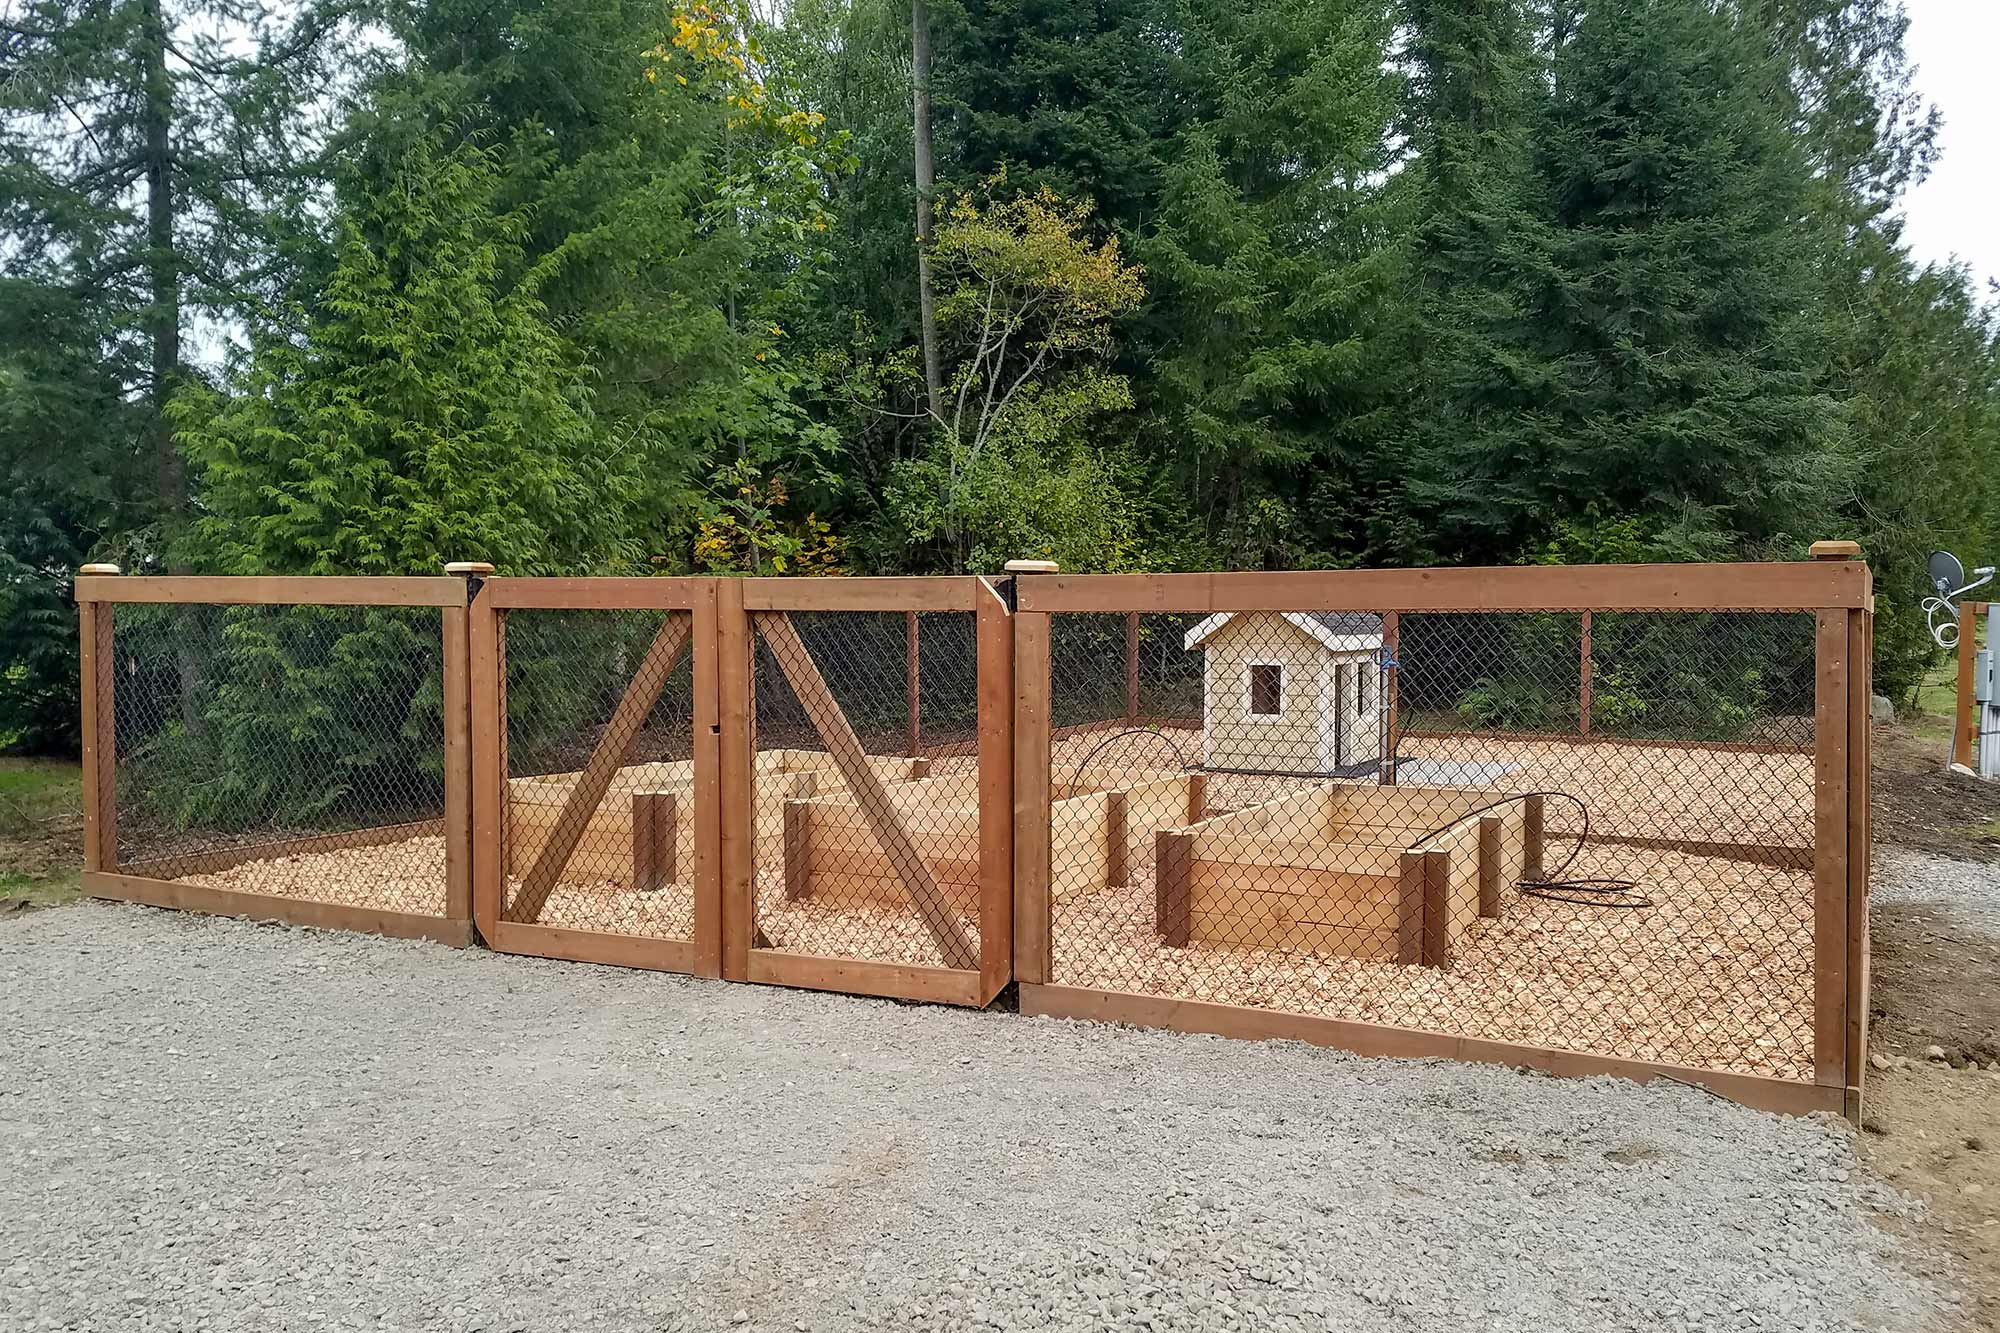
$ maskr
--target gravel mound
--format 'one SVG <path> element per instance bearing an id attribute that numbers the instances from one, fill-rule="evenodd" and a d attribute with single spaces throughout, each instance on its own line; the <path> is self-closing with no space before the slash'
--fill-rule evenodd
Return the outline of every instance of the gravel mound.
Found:
<path id="1" fill-rule="evenodd" d="M 1872 1216 L 1908 1206 L 1860 1177 L 1843 1127 L 1756 1114 L 1683 1088 L 1548 1079 L 1485 1066 L 1369 1060 L 1287 1044 L 1241 1043 L 715 983 L 88 903 L 0 927 L 0 1329 L 397 1329 L 502 1330 L 1143 1328 L 1170 1329 L 1812 1330 L 1945 1327 L 1956 1302 L 1906 1270 Z"/>

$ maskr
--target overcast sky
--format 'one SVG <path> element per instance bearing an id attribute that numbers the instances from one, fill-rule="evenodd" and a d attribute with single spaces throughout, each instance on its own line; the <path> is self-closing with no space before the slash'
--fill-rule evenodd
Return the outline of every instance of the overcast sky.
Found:
<path id="1" fill-rule="evenodd" d="M 1980 284 L 2000 278 L 2000 63 L 2000 0 L 1905 0 L 1911 20 L 1906 46 L 1917 67 L 1917 87 L 1943 113 L 1942 157 L 1929 179 L 1905 196 L 1906 240 L 1919 260 L 1946 260 L 1954 255 L 1968 263 Z"/>

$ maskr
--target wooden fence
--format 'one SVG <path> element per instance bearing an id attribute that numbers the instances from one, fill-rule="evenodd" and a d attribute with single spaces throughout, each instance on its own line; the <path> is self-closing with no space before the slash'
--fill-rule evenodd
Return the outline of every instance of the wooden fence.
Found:
<path id="1" fill-rule="evenodd" d="M 1792 564 L 910 579 L 513 579 L 472 564 L 435 579 L 80 577 L 87 891 L 101 897 L 729 979 L 984 1007 L 1017 981 L 1022 1012 L 1333 1045 L 1368 1053 L 1496 1061 L 1560 1073 L 1679 1079 L 1769 1110 L 1859 1112 L 1866 1039 L 1870 574 L 1851 548 L 1831 542 Z M 1230 763 L 1217 710 L 1233 697 L 1215 618 L 1261 627 L 1247 660 L 1295 661 L 1278 616 L 1332 647 L 1325 668 L 1269 665 L 1255 708 L 1297 696 L 1324 765 Z M 1629 1012 L 1600 1013 L 1588 980 L 1534 950 L 1566 928 L 1632 975 L 1685 964 L 1673 990 L 1633 990 Z M 1599 869 L 1639 868 L 1630 911 L 1565 900 L 1541 879 L 1574 845 Z M 1635 685 L 1658 645 L 1734 636 L 1767 655 L 1749 667 L 1670 664 Z M 1716 731 L 1672 727 L 1664 691 L 1699 695 Z M 1715 1047 L 1687 1045 L 1674 1025 L 1737 1033 Z M 1556 687 L 1547 643 L 1580 644 Z M 149 625 L 123 608 L 145 604 L 188 618 Z M 290 730 L 272 723 L 295 705 L 313 717 Z M 1350 706 L 1359 721 L 1345 733 L 1326 714 Z M 371 902 L 367 886 L 389 883 L 406 896 Z"/>

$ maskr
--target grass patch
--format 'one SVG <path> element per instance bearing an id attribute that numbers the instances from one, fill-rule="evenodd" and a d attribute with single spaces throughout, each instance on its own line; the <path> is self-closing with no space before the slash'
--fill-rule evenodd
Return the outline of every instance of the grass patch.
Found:
<path id="1" fill-rule="evenodd" d="M 81 767 L 74 761 L 0 757 L 0 908 L 22 903 L 41 906 L 70 901 L 80 894 L 81 840 Z"/>

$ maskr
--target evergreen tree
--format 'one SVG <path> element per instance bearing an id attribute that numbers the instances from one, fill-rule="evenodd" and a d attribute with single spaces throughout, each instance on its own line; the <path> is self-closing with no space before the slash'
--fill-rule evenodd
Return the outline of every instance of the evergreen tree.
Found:
<path id="1" fill-rule="evenodd" d="M 1387 424 L 1404 363 L 1400 315 L 1392 308 L 1403 279 L 1405 226 L 1395 190 L 1384 187 L 1397 85 L 1382 67 L 1390 26 L 1380 5 L 1319 0 L 1264 0 L 1226 9 L 1183 3 L 1172 11 L 1178 58 L 1167 70 L 1193 115 L 1166 148 L 1161 192 L 1134 250 L 1147 271 L 1152 299 L 1134 338 L 1150 384 L 1142 403 L 1153 411 L 1170 460 L 1224 560 L 1236 564 L 1283 565 L 1352 559 L 1379 549 L 1381 518 L 1403 456 Z"/>

